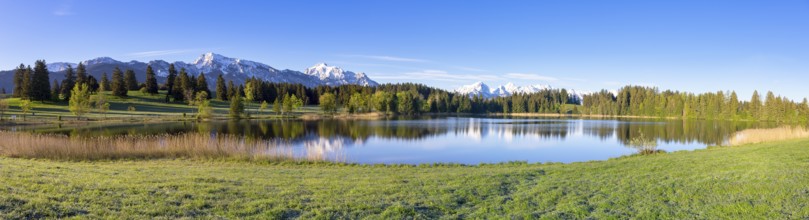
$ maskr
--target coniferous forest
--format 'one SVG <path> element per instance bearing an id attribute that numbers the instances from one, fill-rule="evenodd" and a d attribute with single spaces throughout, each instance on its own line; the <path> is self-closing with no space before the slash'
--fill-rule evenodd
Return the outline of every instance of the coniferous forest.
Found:
<path id="1" fill-rule="evenodd" d="M 505 97 L 488 98 L 464 95 L 415 83 L 385 84 L 374 87 L 351 85 L 307 87 L 300 84 L 276 83 L 252 78 L 239 85 L 232 82 L 225 82 L 221 76 L 216 76 L 215 91 L 210 90 L 205 76 L 191 76 L 183 69 L 177 71 L 171 66 L 169 70 L 168 83 L 159 86 L 149 66 L 146 82 L 139 82 L 132 70 L 123 71 L 117 68 L 113 71 L 111 83 L 105 79 L 100 84 L 86 72 L 84 65 L 80 64 L 75 72 L 70 66 L 62 83 L 53 82 L 52 92 L 45 61 L 38 60 L 33 68 L 21 64 L 15 72 L 13 96 L 36 101 L 66 101 L 70 99 L 70 91 L 75 85 L 88 84 L 90 92 L 111 91 L 114 96 L 126 97 L 128 91 L 141 90 L 156 95 L 158 90 L 167 90 L 167 102 L 181 102 L 191 100 L 203 91 L 208 99 L 214 98 L 226 102 L 234 97 L 246 98 L 247 102 L 264 103 L 285 103 L 285 99 L 293 98 L 305 105 L 318 105 L 322 94 L 333 94 L 333 103 L 351 113 L 384 112 L 405 115 L 415 115 L 425 113 L 471 113 L 475 114 L 498 113 L 528 113 L 573 114 L 613 116 L 636 116 L 718 120 L 769 121 L 786 122 L 806 122 L 809 118 L 809 104 L 805 98 L 800 103 L 768 92 L 763 95 L 755 91 L 749 101 L 739 98 L 735 91 L 698 94 L 667 90 L 661 92 L 656 88 L 637 86 L 625 86 L 616 93 L 605 90 L 580 97 L 568 93 L 566 89 L 550 89 L 530 94 L 517 94 Z"/>

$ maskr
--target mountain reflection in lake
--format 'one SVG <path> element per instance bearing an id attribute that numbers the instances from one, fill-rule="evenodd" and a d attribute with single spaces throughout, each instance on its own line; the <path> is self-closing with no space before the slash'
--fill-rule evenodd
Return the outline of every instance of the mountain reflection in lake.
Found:
<path id="1" fill-rule="evenodd" d="M 327 159 L 361 163 L 458 163 L 471 164 L 516 161 L 541 162 L 570 162 L 600 160 L 637 153 L 629 144 L 633 138 L 640 137 L 648 138 L 658 144 L 658 149 L 666 151 L 691 150 L 724 143 L 735 132 L 749 128 L 770 127 L 774 126 L 745 122 L 688 121 L 677 120 L 665 121 L 565 119 L 527 119 L 447 117 L 425 119 L 364 121 L 342 120 L 303 121 L 299 120 L 184 122 L 135 125 L 109 125 L 76 128 L 66 127 L 6 128 L 44 133 L 53 133 L 79 137 L 91 136 L 146 135 L 173 134 L 195 132 L 206 134 L 232 134 L 243 135 L 248 139 L 272 140 L 283 146 L 291 147 L 299 151 L 295 155 L 319 156 Z"/>

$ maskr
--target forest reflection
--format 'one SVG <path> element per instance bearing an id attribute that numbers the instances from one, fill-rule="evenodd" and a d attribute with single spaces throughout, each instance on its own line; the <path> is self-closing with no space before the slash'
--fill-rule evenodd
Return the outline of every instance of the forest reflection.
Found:
<path id="1" fill-rule="evenodd" d="M 393 140 L 416 141 L 450 135 L 475 139 L 495 138 L 508 139 L 518 137 L 536 137 L 540 139 L 564 140 L 572 136 L 584 136 L 595 137 L 603 141 L 614 139 L 626 146 L 632 138 L 642 135 L 661 144 L 674 143 L 698 143 L 706 145 L 722 145 L 736 132 L 751 128 L 771 128 L 777 125 L 747 122 L 713 121 L 688 121 L 678 120 L 662 121 L 535 119 L 454 118 L 440 118 L 442 119 L 361 121 L 351 120 L 324 120 L 314 121 L 292 120 L 185 122 L 133 125 L 109 125 L 90 127 L 58 127 L 33 129 L 39 133 L 53 133 L 76 136 L 157 135 L 197 132 L 201 134 L 231 134 L 242 135 L 249 140 L 274 140 L 279 143 L 329 146 L 330 147 L 347 146 L 365 142 L 371 138 Z"/>

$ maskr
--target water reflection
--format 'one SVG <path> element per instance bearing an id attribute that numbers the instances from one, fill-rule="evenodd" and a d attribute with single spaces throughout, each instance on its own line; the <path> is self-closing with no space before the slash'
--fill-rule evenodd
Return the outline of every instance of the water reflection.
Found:
<path id="1" fill-rule="evenodd" d="M 299 155 L 327 158 L 346 157 L 348 161 L 366 163 L 404 163 L 449 162 L 472 163 L 523 160 L 534 162 L 569 162 L 602 159 L 634 153 L 629 147 L 633 139 L 640 136 L 649 139 L 666 151 L 695 149 L 725 143 L 735 132 L 750 128 L 770 128 L 776 125 L 747 122 L 689 121 L 675 120 L 665 121 L 615 120 L 479 118 L 449 117 L 427 119 L 370 121 L 336 120 L 304 121 L 300 120 L 184 122 L 134 125 L 101 125 L 86 127 L 72 127 L 62 126 L 27 128 L 19 129 L 42 133 L 52 133 L 76 136 L 155 135 L 195 132 L 203 134 L 233 134 L 242 135 L 249 140 L 270 140 L 284 146 L 290 146 L 300 150 Z"/>

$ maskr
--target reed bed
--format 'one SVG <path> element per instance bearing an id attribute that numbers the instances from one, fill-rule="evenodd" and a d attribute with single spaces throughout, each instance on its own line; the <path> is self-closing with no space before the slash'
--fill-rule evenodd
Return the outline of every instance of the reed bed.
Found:
<path id="1" fill-rule="evenodd" d="M 83 138 L 63 136 L 0 131 L 0 155 L 9 157 L 22 158 L 39 158 L 63 160 L 95 160 L 140 159 L 184 158 L 197 159 L 230 159 L 260 161 L 290 161 L 295 160 L 318 161 L 325 160 L 326 156 L 314 154 L 309 152 L 297 157 L 292 147 L 268 140 L 256 140 L 234 135 L 212 135 L 193 133 L 176 135 L 148 136 L 89 137 Z"/>
<path id="2" fill-rule="evenodd" d="M 809 138 L 809 129 L 798 126 L 781 126 L 783 127 L 764 129 L 749 129 L 737 132 L 728 141 L 728 146 L 734 146 L 748 144 L 753 144 L 774 141 L 787 140 L 803 138 Z"/>

